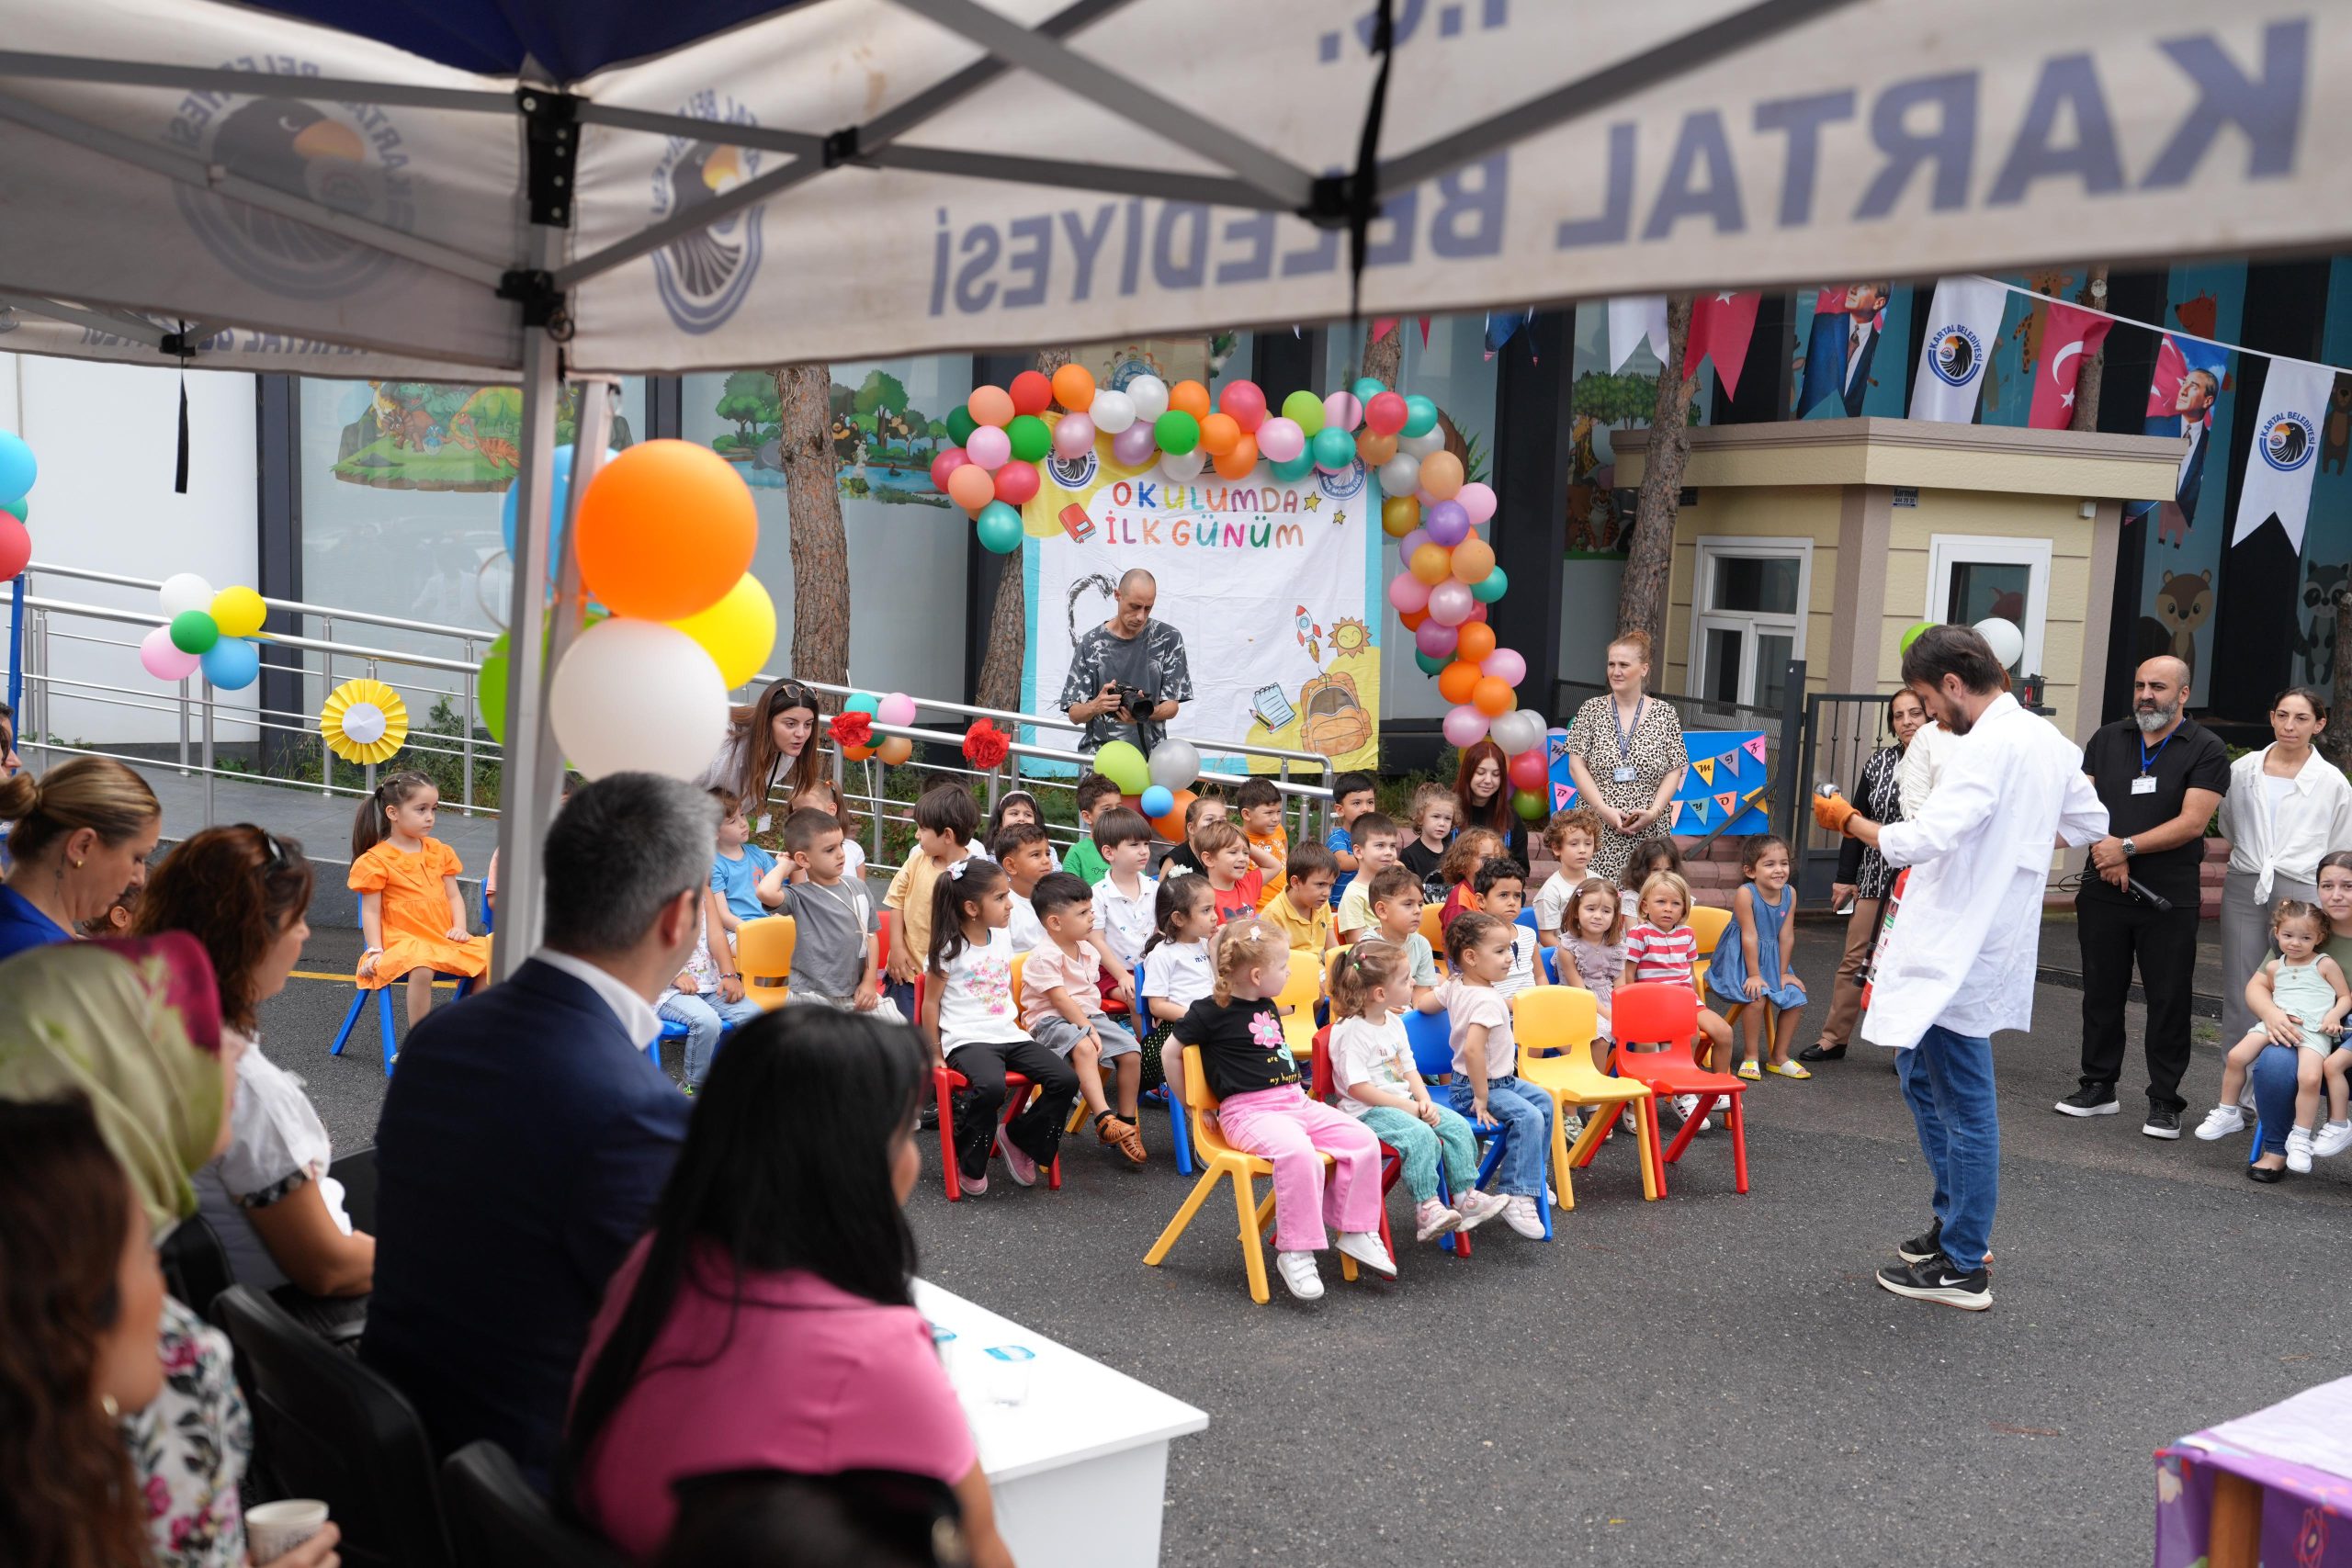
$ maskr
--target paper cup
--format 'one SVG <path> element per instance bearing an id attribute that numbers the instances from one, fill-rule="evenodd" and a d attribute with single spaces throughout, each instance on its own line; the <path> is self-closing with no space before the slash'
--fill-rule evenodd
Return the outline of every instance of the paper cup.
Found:
<path id="1" fill-rule="evenodd" d="M 253 1563 L 265 1566 L 322 1530 L 329 1518 L 329 1506 L 322 1500 L 292 1499 L 261 1504 L 244 1514 L 250 1557 Z"/>

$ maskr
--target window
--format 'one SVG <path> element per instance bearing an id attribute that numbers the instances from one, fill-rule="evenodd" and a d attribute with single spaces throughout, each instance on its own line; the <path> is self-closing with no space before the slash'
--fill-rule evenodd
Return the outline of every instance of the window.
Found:
<path id="1" fill-rule="evenodd" d="M 2017 677 L 2041 671 L 2052 547 L 2049 540 L 1940 535 L 1931 537 L 1927 620 L 1972 626 L 1991 616 L 2013 621 L 2024 635 L 2024 654 L 2010 672 Z"/>
<path id="2" fill-rule="evenodd" d="M 1713 537 L 1698 540 L 1689 694 L 1713 702 L 1777 709 L 1786 699 L 1788 663 L 1804 655 L 1805 608 L 1809 599 L 1811 541 L 1801 539 Z"/>

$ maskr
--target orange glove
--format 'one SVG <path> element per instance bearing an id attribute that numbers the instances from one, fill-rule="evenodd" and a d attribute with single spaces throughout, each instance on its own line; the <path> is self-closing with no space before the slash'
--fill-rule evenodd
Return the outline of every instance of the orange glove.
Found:
<path id="1" fill-rule="evenodd" d="M 1817 826 L 1826 831 L 1844 836 L 1848 820 L 1855 814 L 1856 808 L 1850 801 L 1842 795 L 1825 795 L 1817 794 L 1813 798 L 1813 815 Z"/>

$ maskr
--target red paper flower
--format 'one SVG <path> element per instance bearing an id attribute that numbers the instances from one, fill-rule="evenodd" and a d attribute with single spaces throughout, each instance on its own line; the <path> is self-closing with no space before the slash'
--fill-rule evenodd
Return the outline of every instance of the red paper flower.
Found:
<path id="1" fill-rule="evenodd" d="M 829 731 L 835 742 L 844 747 L 866 745 L 871 739 L 872 716 L 863 711 L 851 710 L 835 716 L 829 722 Z"/>
<path id="2" fill-rule="evenodd" d="M 1010 738 L 996 728 L 991 720 L 984 717 L 975 721 L 967 730 L 962 745 L 963 754 L 978 767 L 991 769 L 1001 765 L 1009 753 Z"/>

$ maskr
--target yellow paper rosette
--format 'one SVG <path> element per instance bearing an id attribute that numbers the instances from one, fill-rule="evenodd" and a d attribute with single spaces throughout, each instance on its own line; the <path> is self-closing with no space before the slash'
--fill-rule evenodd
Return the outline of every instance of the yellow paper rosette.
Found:
<path id="1" fill-rule="evenodd" d="M 329 694 L 320 712 L 320 728 L 326 745 L 335 756 L 357 764 L 379 763 L 394 755 L 404 742 L 410 727 L 405 704 L 392 688 L 375 679 L 360 678 L 345 682 Z"/>

